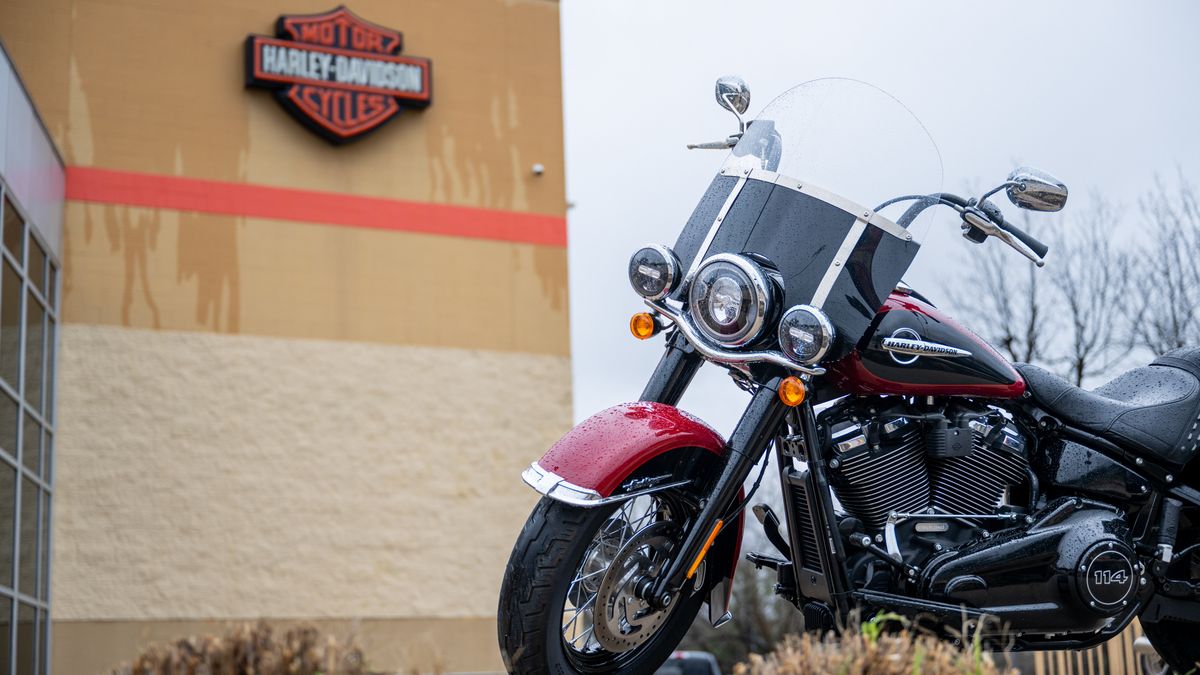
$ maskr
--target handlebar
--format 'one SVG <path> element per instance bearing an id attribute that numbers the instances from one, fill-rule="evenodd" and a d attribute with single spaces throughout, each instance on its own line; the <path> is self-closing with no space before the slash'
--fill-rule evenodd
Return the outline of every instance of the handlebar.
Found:
<path id="1" fill-rule="evenodd" d="M 1021 242 L 1040 259 L 1045 257 L 1049 250 L 1048 246 L 1026 232 L 1006 220 L 1000 210 L 993 204 L 985 200 L 979 203 L 948 193 L 941 193 L 938 197 L 941 202 L 948 203 L 961 209 L 975 208 L 977 214 L 982 214 L 998 228 L 1004 231 Z"/>
<path id="2" fill-rule="evenodd" d="M 1044 258 L 1049 250 L 1047 245 L 1041 242 L 1034 237 L 1012 224 L 1008 222 L 1001 217 L 998 226 L 1011 234 L 1024 244 L 1040 258 Z"/>

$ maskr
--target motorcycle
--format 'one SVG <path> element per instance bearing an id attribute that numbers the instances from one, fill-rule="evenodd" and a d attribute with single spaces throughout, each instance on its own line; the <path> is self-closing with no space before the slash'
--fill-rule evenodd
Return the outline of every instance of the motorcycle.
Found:
<path id="1" fill-rule="evenodd" d="M 636 338 L 663 337 L 664 351 L 639 400 L 602 411 L 576 426 L 525 471 L 522 479 L 542 495 L 513 549 L 499 597 L 499 642 L 507 669 L 514 673 L 650 673 L 668 657 L 703 608 L 714 627 L 729 621 L 732 583 L 739 559 L 746 509 L 773 459 L 782 492 L 782 519 L 765 503 L 751 508 L 773 550 L 746 554 L 748 562 L 777 576 L 776 592 L 803 612 L 806 631 L 838 630 L 854 617 L 887 611 L 952 640 L 964 629 L 1015 650 L 1080 649 L 1103 643 L 1137 618 L 1168 666 L 1186 673 L 1200 658 L 1200 642 L 1191 639 L 1200 613 L 1200 465 L 1192 461 L 1200 441 L 1200 348 L 1178 349 L 1088 392 L 1034 365 L 1012 363 L 901 280 L 930 230 L 955 226 L 973 244 L 996 238 L 1041 267 L 1049 248 L 1005 219 L 992 197 L 1002 191 L 1017 208 L 1057 212 L 1067 203 L 1068 187 L 1042 170 L 1018 167 L 1003 183 L 973 199 L 942 191 L 941 158 L 927 131 L 910 111 L 881 89 L 848 79 L 815 80 L 790 89 L 748 122 L 749 90 L 740 78 L 721 78 L 715 87 L 718 103 L 737 117 L 738 131 L 724 140 L 689 147 L 730 150 L 673 246 L 647 245 L 631 255 L 628 279 L 649 310 L 634 315 L 629 327 Z M 751 398 L 729 439 L 675 406 L 704 362 L 722 367 Z"/>

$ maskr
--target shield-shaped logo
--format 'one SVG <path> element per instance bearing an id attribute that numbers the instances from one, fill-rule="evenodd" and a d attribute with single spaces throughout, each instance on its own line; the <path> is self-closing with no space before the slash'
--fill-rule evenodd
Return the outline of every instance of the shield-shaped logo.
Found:
<path id="1" fill-rule="evenodd" d="M 430 104 L 432 93 L 430 59 L 400 54 L 402 46 L 402 33 L 364 21 L 342 5 L 322 15 L 281 15 L 276 22 L 276 37 L 249 35 L 245 42 L 246 86 L 269 87 L 281 105 L 305 125 L 331 142 L 338 144 L 350 141 L 378 128 L 399 113 L 402 107 L 423 108 Z"/>

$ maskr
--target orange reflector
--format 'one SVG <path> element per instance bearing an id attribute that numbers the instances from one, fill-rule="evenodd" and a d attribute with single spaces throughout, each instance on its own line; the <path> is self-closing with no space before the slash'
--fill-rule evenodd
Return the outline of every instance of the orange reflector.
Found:
<path id="1" fill-rule="evenodd" d="M 654 336 L 658 331 L 658 325 L 651 313 L 642 312 L 632 315 L 630 322 L 630 330 L 634 337 L 640 340 L 644 340 Z"/>
<path id="2" fill-rule="evenodd" d="M 804 402 L 806 395 L 806 388 L 803 381 L 799 378 L 795 376 L 789 376 L 782 381 L 778 389 L 778 395 L 780 399 L 786 406 L 793 407 L 797 406 Z"/>
<path id="3" fill-rule="evenodd" d="M 691 579 L 695 574 L 699 567 L 723 526 L 723 520 L 718 519 L 714 528 L 707 539 L 701 551 L 689 569 L 687 575 L 687 579 Z"/>

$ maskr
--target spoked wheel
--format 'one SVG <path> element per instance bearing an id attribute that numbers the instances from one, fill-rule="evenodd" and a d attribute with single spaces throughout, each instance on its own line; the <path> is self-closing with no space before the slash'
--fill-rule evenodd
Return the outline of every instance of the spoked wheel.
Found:
<path id="1" fill-rule="evenodd" d="M 685 525 L 695 514 L 691 501 L 665 492 L 602 508 L 580 508 L 545 499 L 536 507 L 514 549 L 501 591 L 499 621 L 500 644 L 509 673 L 651 673 L 669 656 L 690 625 L 703 600 L 701 575 L 665 609 L 656 609 L 642 597 L 664 570 L 681 541 Z"/>

